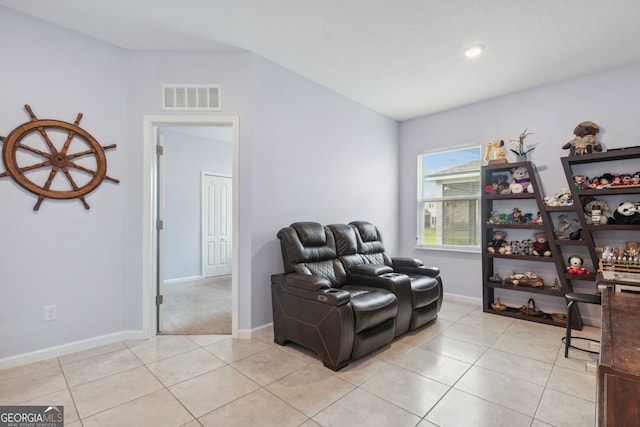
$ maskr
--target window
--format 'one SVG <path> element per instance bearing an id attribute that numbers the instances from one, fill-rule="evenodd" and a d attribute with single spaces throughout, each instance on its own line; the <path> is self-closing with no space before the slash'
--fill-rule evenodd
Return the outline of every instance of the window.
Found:
<path id="1" fill-rule="evenodd" d="M 418 247 L 434 247 L 455 250 L 479 250 L 480 184 L 480 169 L 481 149 L 479 145 L 454 147 L 443 150 L 426 152 L 418 155 Z"/>

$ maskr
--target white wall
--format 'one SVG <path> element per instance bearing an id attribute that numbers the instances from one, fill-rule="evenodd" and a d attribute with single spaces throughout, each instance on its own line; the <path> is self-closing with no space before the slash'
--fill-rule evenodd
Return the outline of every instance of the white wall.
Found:
<path id="1" fill-rule="evenodd" d="M 201 275 L 201 250 L 202 244 L 201 221 L 201 172 L 209 172 L 231 177 L 232 155 L 232 141 L 217 141 L 187 134 L 178 131 L 164 130 L 164 176 L 165 180 L 164 219 L 164 280 L 188 278 Z"/>
<path id="2" fill-rule="evenodd" d="M 127 312 L 140 309 L 128 304 L 125 289 L 141 285 L 124 270 L 130 236 L 126 233 L 127 195 L 132 182 L 139 178 L 137 170 L 128 170 L 127 163 L 131 144 L 126 137 L 126 76 L 124 71 L 122 50 L 67 32 L 0 7 L 0 55 L 3 59 L 0 94 L 0 135 L 6 136 L 17 126 L 29 120 L 23 104 L 29 104 L 38 118 L 73 122 L 80 111 L 84 116 L 79 124 L 103 145 L 118 144 L 117 149 L 107 151 L 108 175 L 121 180 L 120 185 L 106 181 L 86 198 L 92 209 L 86 211 L 79 201 L 44 201 L 37 213 L 32 210 L 37 198 L 17 185 L 8 177 L 0 178 L 0 358 L 133 328 L 127 320 Z M 57 321 L 43 322 L 44 308 L 47 304 L 57 304 Z"/>
<path id="3" fill-rule="evenodd" d="M 539 145 L 531 154 L 531 161 L 537 166 L 545 194 L 553 193 L 567 185 L 559 158 L 569 154 L 560 147 L 573 138 L 573 129 L 580 122 L 591 119 L 601 127 L 598 137 L 605 148 L 611 148 L 638 145 L 637 118 L 640 107 L 640 64 L 622 68 L 548 86 L 404 122 L 400 126 L 401 141 L 400 158 L 401 165 L 415 165 L 417 154 L 425 150 L 474 143 L 486 144 L 497 137 L 506 140 L 515 137 L 526 128 L 535 133 L 526 140 Z M 400 170 L 400 251 L 424 259 L 426 263 L 441 266 L 446 292 L 480 298 L 482 294 L 481 279 L 481 259 L 479 254 L 470 254 L 416 250 L 416 169 L 408 166 Z"/>

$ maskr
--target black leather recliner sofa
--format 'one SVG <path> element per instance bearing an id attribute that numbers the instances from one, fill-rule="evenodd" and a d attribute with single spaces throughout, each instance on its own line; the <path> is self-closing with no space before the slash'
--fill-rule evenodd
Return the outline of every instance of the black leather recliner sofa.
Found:
<path id="1" fill-rule="evenodd" d="M 385 251 L 380 231 L 368 222 L 359 221 L 348 224 L 335 224 L 326 226 L 313 222 L 299 222 L 281 229 L 277 235 L 280 240 L 285 273 L 271 275 L 274 341 L 281 345 L 293 342 L 316 352 L 327 367 L 337 371 L 347 365 L 349 360 L 361 357 L 391 342 L 395 337 L 429 323 L 436 318 L 442 302 L 442 282 L 437 267 L 424 267 L 421 261 L 411 258 L 391 258 Z"/>

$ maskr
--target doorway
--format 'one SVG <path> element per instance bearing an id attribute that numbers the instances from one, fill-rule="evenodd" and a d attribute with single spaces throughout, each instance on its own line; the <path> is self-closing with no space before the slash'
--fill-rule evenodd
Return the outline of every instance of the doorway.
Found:
<path id="1" fill-rule="evenodd" d="M 204 132 L 208 129 L 226 129 L 230 134 L 229 150 L 231 176 L 237 176 L 239 144 L 238 117 L 166 116 L 145 117 L 145 168 L 145 204 L 143 211 L 145 225 L 144 242 L 149 251 L 144 250 L 143 271 L 144 290 L 143 325 L 147 336 L 153 336 L 162 330 L 164 301 L 163 284 L 184 281 L 195 287 L 207 284 L 203 272 L 201 251 L 202 243 L 201 232 L 197 240 L 197 260 L 177 262 L 175 266 L 178 269 L 168 273 L 166 269 L 167 244 L 173 244 L 166 239 L 162 232 L 171 224 L 175 225 L 175 211 L 173 219 L 166 223 L 164 217 L 167 204 L 167 194 L 171 194 L 171 189 L 168 193 L 161 187 L 168 184 L 160 179 L 166 158 L 156 155 L 157 150 L 171 153 L 171 146 L 166 141 L 166 134 L 170 131 L 190 129 L 194 132 Z M 226 253 L 227 258 L 226 263 L 231 266 L 230 274 L 212 278 L 218 282 L 226 280 L 226 286 L 230 287 L 231 333 L 233 337 L 237 337 L 238 300 L 237 271 L 238 247 L 236 243 L 237 237 L 238 210 L 237 185 L 232 179 L 231 187 L 226 187 L 230 197 L 224 200 L 231 204 L 230 217 L 226 218 L 231 230 L 228 243 L 232 251 Z M 198 224 L 200 226 L 201 207 L 198 199 Z M 183 245 L 179 245 L 178 253 L 185 252 Z M 202 192 L 198 184 L 198 198 Z M 182 162 L 189 164 L 188 156 Z M 165 134 L 164 143 L 159 139 Z M 165 147 L 158 150 L 157 145 Z M 209 168 L 201 168 L 203 172 Z M 201 179 L 199 171 L 197 179 Z M 196 269 L 192 268 L 195 261 Z"/>

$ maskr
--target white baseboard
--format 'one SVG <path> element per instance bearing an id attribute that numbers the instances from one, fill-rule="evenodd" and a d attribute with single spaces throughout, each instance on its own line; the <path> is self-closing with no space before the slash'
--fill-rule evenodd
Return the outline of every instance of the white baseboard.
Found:
<path id="1" fill-rule="evenodd" d="M 0 359 L 0 370 L 28 364 L 53 358 L 80 351 L 88 350 L 97 347 L 110 344 L 121 341 L 127 340 L 148 339 L 142 330 L 129 330 L 87 339 L 31 352 L 8 357 Z M 239 329 L 237 338 L 242 339 L 250 339 L 261 332 L 265 329 L 272 328 L 273 324 L 269 323 L 252 329 Z"/>
<path id="2" fill-rule="evenodd" d="M 261 332 L 265 329 L 268 329 L 273 327 L 273 323 L 269 323 L 250 329 L 239 329 L 238 332 L 238 339 L 250 339 Z"/>
<path id="3" fill-rule="evenodd" d="M 0 370 L 45 360 L 52 358 L 109 344 L 125 340 L 146 339 L 147 337 L 142 330 L 129 330 L 87 339 L 57 346 L 47 348 L 0 359 Z"/>
<path id="4" fill-rule="evenodd" d="M 478 304 L 482 307 L 482 298 L 471 297 L 463 295 L 453 294 L 445 292 L 444 295 L 444 299 L 447 300 L 460 302 Z"/>
<path id="5" fill-rule="evenodd" d="M 199 280 L 203 280 L 203 276 L 192 276 L 190 277 L 184 277 L 180 278 L 170 279 L 163 280 L 163 284 L 167 285 L 168 284 L 174 284 L 188 282 Z"/>

